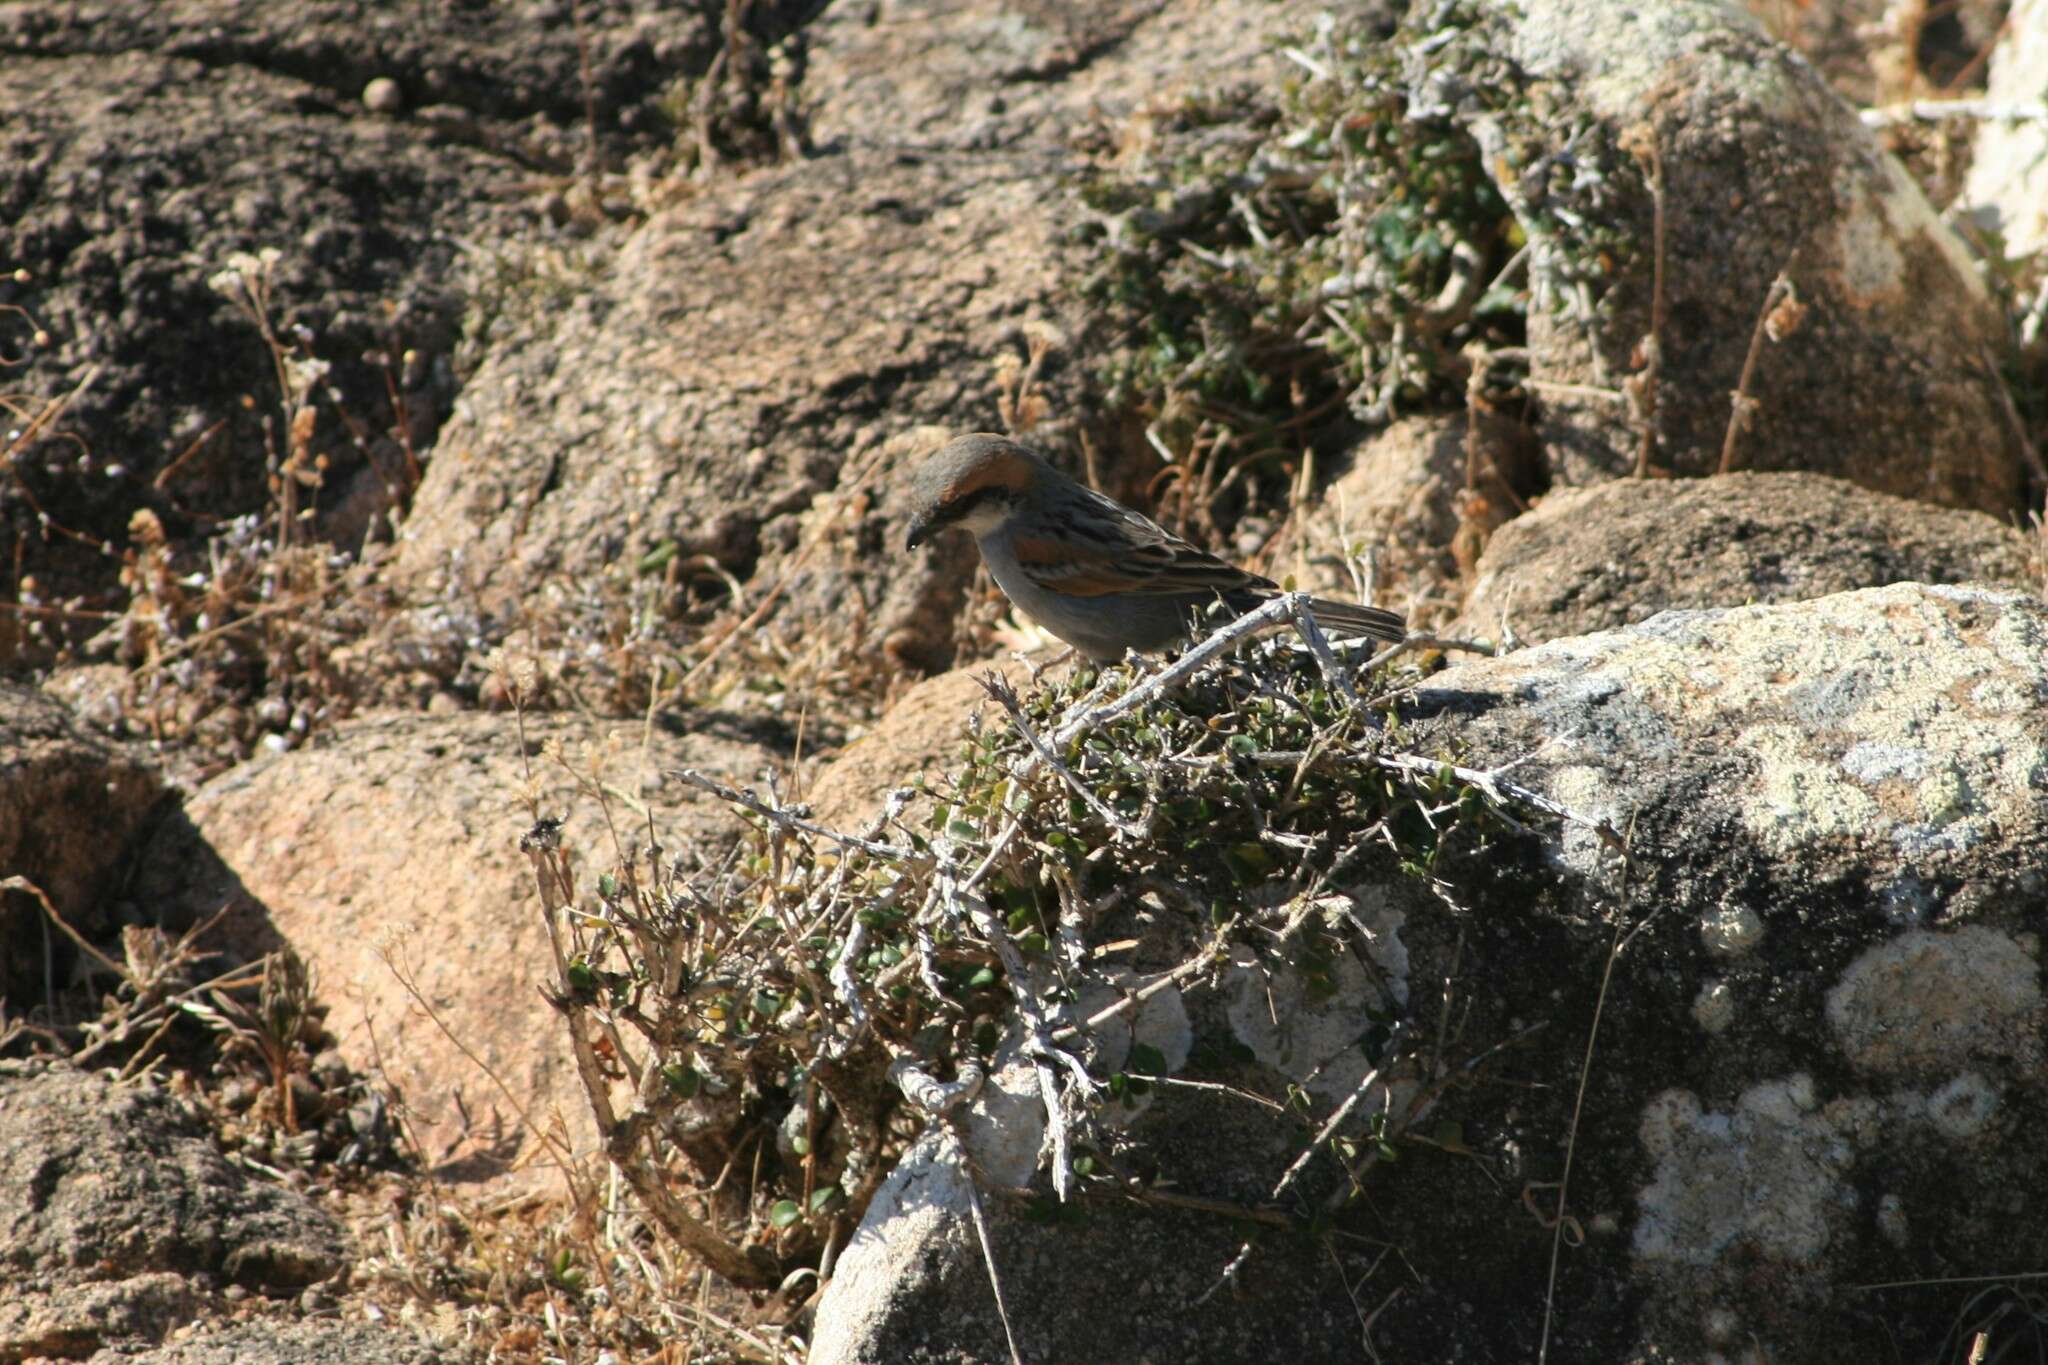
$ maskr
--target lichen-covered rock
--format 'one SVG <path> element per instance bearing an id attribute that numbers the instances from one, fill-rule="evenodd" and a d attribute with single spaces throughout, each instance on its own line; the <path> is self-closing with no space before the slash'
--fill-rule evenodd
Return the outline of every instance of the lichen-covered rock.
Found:
<path id="1" fill-rule="evenodd" d="M 1372 1304 L 1370 1342 L 1383 1358 L 1520 1359 L 1545 1335 L 1558 1359 L 1704 1358 L 1750 1345 L 1779 1360 L 1822 1361 L 1881 1347 L 1925 1358 L 1974 1293 L 1920 1288 L 1846 1300 L 1841 1285 L 1989 1275 L 2048 1255 L 2040 1182 L 2045 1124 L 2041 844 L 2048 829 L 2048 612 L 2026 594 L 1902 584 L 1779 606 L 1686 612 L 1455 667 L 1417 685 L 1393 743 L 1488 771 L 1562 805 L 1563 819 L 1507 793 L 1519 830 L 1436 858 L 1427 877 L 1401 876 L 1397 813 L 1368 828 L 1340 884 L 1281 903 L 1285 925 L 1240 940 L 1200 972 L 1160 982 L 1161 968 L 1201 959 L 1216 914 L 1253 913 L 1290 883 L 1284 865 L 1249 856 L 1235 897 L 1214 887 L 1203 829 L 1098 850 L 1147 892 L 1087 925 L 1087 939 L 1135 971 L 1122 992 L 1174 1006 L 1092 1061 L 1099 1080 L 1147 1064 L 1174 1077 L 1137 1100 L 1107 1100 L 1086 1149 L 1116 1176 L 1048 1222 L 998 1192 L 989 1172 L 1016 1166 L 986 1125 L 1003 1105 L 1011 1135 L 1047 1130 L 1028 1075 L 996 1076 L 976 1118 L 922 1144 L 883 1189 L 820 1307 L 814 1361 L 1005 1360 L 963 1172 L 974 1169 L 1011 1326 L 1026 1357 L 1352 1358 L 1356 1302 Z M 1332 1134 L 1364 1196 L 1359 1206 L 1325 1156 L 1300 1163 L 1315 1132 Z M 1388 1062 L 1390 1028 L 1441 1069 Z M 1263 1228 L 1327 1226 L 1322 1250 Z M 1362 1241 L 1367 1225 L 1399 1250 L 1399 1270 Z M 1072 970 L 1081 1000 L 1098 968 L 1086 953 Z M 1569 1150 L 1562 1242 L 1552 1229 Z M 987 1163 L 963 1168 L 955 1138 Z M 1466 808 L 1447 793 L 1432 820 Z"/>
<path id="2" fill-rule="evenodd" d="M 1459 741 L 1500 754 L 1524 748 L 1560 800 L 1617 823 L 1658 818 L 1661 876 L 1706 912 L 1742 906 L 1762 916 L 1766 936 L 1782 922 L 1746 888 L 1814 888 L 1852 877 L 1866 903 L 1901 925 L 1951 919 L 2048 889 L 2022 834 L 2044 815 L 2048 736 L 2040 725 L 2048 628 L 2038 598 L 1983 589 L 1898 584 L 1784 607 L 1667 613 L 1628 630 L 1565 639 L 1442 674 L 1420 694 L 1449 710 L 1476 706 L 1464 694 L 1476 686 L 1514 702 L 1458 722 Z M 1559 846 L 1565 863 L 1590 869 L 1599 856 L 1583 834 Z"/>

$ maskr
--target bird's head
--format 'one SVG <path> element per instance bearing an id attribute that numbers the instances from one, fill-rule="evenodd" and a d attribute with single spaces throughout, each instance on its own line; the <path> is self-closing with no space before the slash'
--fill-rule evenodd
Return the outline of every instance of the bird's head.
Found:
<path id="1" fill-rule="evenodd" d="M 1001 526 L 1017 503 L 1026 497 L 1042 478 L 1054 473 L 1039 456 L 1021 445 L 999 436 L 983 433 L 958 438 L 928 458 L 912 478 L 912 518 L 906 548 L 913 549 L 940 531 L 956 525 L 980 537 Z"/>

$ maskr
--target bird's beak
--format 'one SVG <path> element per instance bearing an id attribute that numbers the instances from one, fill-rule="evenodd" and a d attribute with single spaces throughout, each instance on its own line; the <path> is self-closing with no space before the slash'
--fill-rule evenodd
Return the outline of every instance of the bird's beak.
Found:
<path id="1" fill-rule="evenodd" d="M 912 521 L 906 541 L 906 551 L 914 550 L 928 539 L 933 529 L 928 518 L 920 516 Z"/>

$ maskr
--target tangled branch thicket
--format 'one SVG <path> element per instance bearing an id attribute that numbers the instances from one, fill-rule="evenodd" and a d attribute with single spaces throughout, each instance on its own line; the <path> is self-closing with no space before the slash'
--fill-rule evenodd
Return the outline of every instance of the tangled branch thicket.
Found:
<path id="1" fill-rule="evenodd" d="M 1160 1058 L 1105 1058 L 1095 1047 L 1100 1026 L 1137 1004 L 1096 950 L 1129 929 L 1126 911 L 1169 923 L 1177 961 L 1150 964 L 1185 993 L 1218 979 L 1233 946 L 1312 937 L 1300 962 L 1348 932 L 1330 894 L 1369 876 L 1439 877 L 1447 849 L 1475 849 L 1520 826 L 1510 804 L 1544 819 L 1566 813 L 1490 774 L 1399 751 L 1396 689 L 1362 697 L 1316 635 L 1308 652 L 1277 641 L 1229 652 L 1250 631 L 1241 618 L 1162 673 L 1081 672 L 1018 696 L 993 677 L 985 684 L 1010 712 L 1010 724 L 973 733 L 950 780 L 893 793 L 871 827 L 851 835 L 819 827 L 805 812 L 690 772 L 679 775 L 751 812 L 753 834 L 722 857 L 663 848 L 651 827 L 645 851 L 590 879 L 549 821 L 527 837 L 557 957 L 555 993 L 608 1156 L 639 1198 L 644 1232 L 688 1250 L 739 1285 L 774 1286 L 795 1266 L 824 1273 L 889 1166 L 937 1112 L 965 1100 L 993 1061 L 1021 1058 L 1037 1069 L 1051 1137 L 1053 1186 L 1063 1198 L 1097 1178 L 1094 1116 L 1160 1068 Z M 1422 1111 L 1449 1068 L 1440 1041 L 1428 1060 L 1391 999 L 1381 1075 L 1406 1079 L 1414 1106 L 1379 1118 L 1371 1131 L 1389 1142 Z M 1328 1115 L 1289 1113 L 1310 1147 L 1335 1147 Z M 1083 987 L 1108 985 L 1123 1003 L 1084 1017 Z M 1300 600 L 1289 594 L 1251 624 L 1275 624 Z"/>
<path id="2" fill-rule="evenodd" d="M 1116 321 L 1122 336 L 1103 364 L 1105 390 L 1166 462 L 1161 512 L 1180 529 L 1212 537 L 1243 515 L 1283 506 L 1300 479 L 1305 454 L 1405 414 L 1525 408 L 1528 318 L 1546 314 L 1571 327 L 1591 327 L 1636 252 L 1627 205 L 1640 199 L 1641 166 L 1599 125 L 1513 63 L 1496 13 L 1461 0 L 1417 9 L 1391 31 L 1362 16 L 1330 17 L 1279 45 L 1290 79 L 1163 100 L 1099 140 L 1097 163 L 1079 187 L 1091 217 L 1081 232 L 1100 258 L 1084 287 L 1090 308 Z M 1471 449 L 1467 492 L 1497 499 L 1528 477 Z"/>

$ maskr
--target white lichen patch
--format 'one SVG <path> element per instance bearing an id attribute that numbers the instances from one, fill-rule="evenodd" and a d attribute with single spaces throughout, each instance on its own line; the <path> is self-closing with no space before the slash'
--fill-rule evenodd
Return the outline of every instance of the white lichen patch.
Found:
<path id="1" fill-rule="evenodd" d="M 1877 1104 L 1869 1099 L 1844 1099 L 1820 1106 L 1810 1078 L 1799 1074 L 1751 1087 L 1728 1113 L 1707 1112 L 1692 1092 L 1675 1089 L 1661 1093 L 1645 1108 L 1638 1132 L 1656 1165 L 1652 1181 L 1639 1192 L 1633 1250 L 1640 1259 L 1674 1266 L 1705 1267 L 1739 1247 L 1788 1261 L 1811 1262 L 1820 1257 L 1854 1213 L 1856 1197 L 1847 1177 L 1859 1149 L 1876 1135 Z"/>
<path id="2" fill-rule="evenodd" d="M 1761 761 L 1759 789 L 1745 804 L 1746 822 L 1774 853 L 1784 854 L 1800 843 L 1848 838 L 1871 825 L 1880 814 L 1877 800 L 1854 781 L 1844 780 L 1843 770 L 1810 761 L 1810 733 L 1797 726 L 1767 725 L 1749 728 L 1737 740 Z"/>
<path id="3" fill-rule="evenodd" d="M 1725 906 L 1702 917 L 1700 929 L 1702 944 L 1709 952 L 1722 957 L 1738 956 L 1754 950 L 1764 940 L 1766 929 L 1762 917 L 1746 906 Z"/>
<path id="4" fill-rule="evenodd" d="M 1104 978 L 1091 978 L 1079 986 L 1067 1016 L 1073 1023 L 1096 1018 L 1125 1001 L 1138 1001 L 1087 1031 L 1093 1050 L 1089 1058 L 1090 1069 L 1098 1074 L 1144 1070 L 1131 1059 L 1134 1045 L 1157 1051 L 1166 1076 L 1184 1068 L 1193 1042 L 1193 1030 L 1181 991 L 1174 985 L 1159 986 L 1160 975 L 1117 971 Z M 1135 1089 L 1106 1103 L 1100 1113 L 1102 1120 L 1117 1128 L 1129 1123 L 1149 1108 L 1156 1091 Z"/>
<path id="5" fill-rule="evenodd" d="M 1828 995 L 1825 1014 L 1837 1043 L 1858 1069 L 1880 1074 L 1959 1069 L 1974 1059 L 2001 1055 L 2030 1066 L 2038 1062 L 2043 998 L 2040 963 L 2010 936 L 1985 925 L 1965 925 L 1950 931 L 1911 930 L 1858 956 Z"/>
<path id="6" fill-rule="evenodd" d="M 1983 1133 L 1999 1108 L 2000 1096 L 1995 1086 L 1981 1074 L 1971 1071 L 1957 1076 L 1937 1089 L 1926 1101 L 1927 1113 L 1935 1128 L 1945 1136 L 1955 1140 L 1965 1140 Z"/>
<path id="7" fill-rule="evenodd" d="M 1837 279 L 1855 306 L 1865 309 L 1900 305 L 1905 297 L 1906 261 L 1898 240 L 1916 225 L 1898 223 L 1894 199 L 1924 205 L 1924 198 L 1914 192 L 1908 196 L 1872 196 L 1857 179 L 1845 174 L 1836 179 L 1848 194 L 1850 208 L 1836 224 L 1835 258 L 1838 265 Z"/>
<path id="8" fill-rule="evenodd" d="M 1880 1197 L 1876 1214 L 1876 1224 L 1881 1234 L 1894 1246 L 1903 1249 L 1910 1243 L 1910 1226 L 1902 1197 L 1894 1192 L 1888 1192 Z"/>
<path id="9" fill-rule="evenodd" d="M 1354 913 L 1375 969 L 1369 971 L 1350 951 L 1331 954 L 1326 971 L 1315 980 L 1289 962 L 1263 957 L 1243 945 L 1234 948 L 1222 982 L 1227 1014 L 1235 1037 L 1253 1052 L 1258 1061 L 1327 1102 L 1340 1103 L 1357 1091 L 1373 1069 L 1363 1040 L 1407 995 L 1407 951 L 1397 935 L 1403 918 L 1398 911 L 1347 898 L 1347 904 L 1326 910 L 1349 920 Z M 1381 1091 L 1367 1096 L 1355 1111 L 1361 1120 L 1399 1098 Z"/>
<path id="10" fill-rule="evenodd" d="M 1600 711 L 1626 716 L 1632 742 L 1647 758 L 1676 735 L 1720 735 L 1731 758 L 1745 760 L 1750 776 L 1729 795 L 1741 826 L 1772 856 L 1795 859 L 1828 844 L 1892 849 L 1894 857 L 1940 865 L 2003 834 L 2035 827 L 2048 770 L 2048 630 L 2040 604 L 2018 593 L 1898 584 L 1789 605 L 1664 613 L 1638 626 L 1543 646 L 1526 653 L 1526 670 L 1563 679 L 1545 692 L 1562 725 L 1589 710 L 1576 702 L 1598 694 Z M 1600 795 L 1595 779 L 1566 767 L 1553 780 L 1572 774 L 1586 799 Z"/>
<path id="11" fill-rule="evenodd" d="M 1875 784 L 1890 781 L 1917 782 L 1926 774 L 1930 761 L 1927 751 L 1919 746 L 1864 741 L 1851 746 L 1841 759 L 1841 769 L 1860 784 Z"/>
<path id="12" fill-rule="evenodd" d="M 1989 633 L 1987 641 L 2000 658 L 2014 670 L 2022 672 L 2038 668 L 2043 654 L 2048 654 L 2048 627 L 2039 616 L 2010 612 L 2001 616 Z"/>
<path id="13" fill-rule="evenodd" d="M 1554 771 L 1547 785 L 1550 796 L 1592 824 L 1576 821 L 1566 823 L 1560 831 L 1552 855 L 1564 868 L 1587 878 L 1596 877 L 1612 860 L 1612 851 L 1601 836 L 1597 823 L 1604 822 L 1612 828 L 1626 825 L 1626 811 L 1602 770 L 1586 765 L 1570 765 Z"/>
<path id="14" fill-rule="evenodd" d="M 2048 679 L 2048 654 L 2020 655 L 2002 645 L 2013 635 L 2038 634 L 2037 616 L 2014 595 L 1936 593 L 1904 584 L 1840 597 L 1819 630 L 1808 612 L 1758 613 L 1747 626 L 1768 632 L 1780 674 L 1802 680 L 1784 716 L 1745 730 L 1737 740 L 1759 760 L 1759 791 L 1743 808 L 1744 821 L 1768 850 L 1783 855 L 1818 842 L 1869 835 L 1888 822 L 1909 828 L 1902 852 L 1938 856 L 1967 849 L 2021 814 L 2015 803 L 2028 800 L 2047 756 L 2035 703 Z M 1988 606 L 2005 610 L 1973 628 L 1963 618 Z M 1939 638 L 1947 648 L 1916 648 Z"/>
<path id="15" fill-rule="evenodd" d="M 1711 1035 L 1723 1033 L 1733 1022 L 1736 1014 L 1736 1005 L 1732 988 L 1726 980 L 1716 979 L 1703 984 L 1697 993 L 1692 1008 L 1694 1020 L 1701 1030 Z"/>

